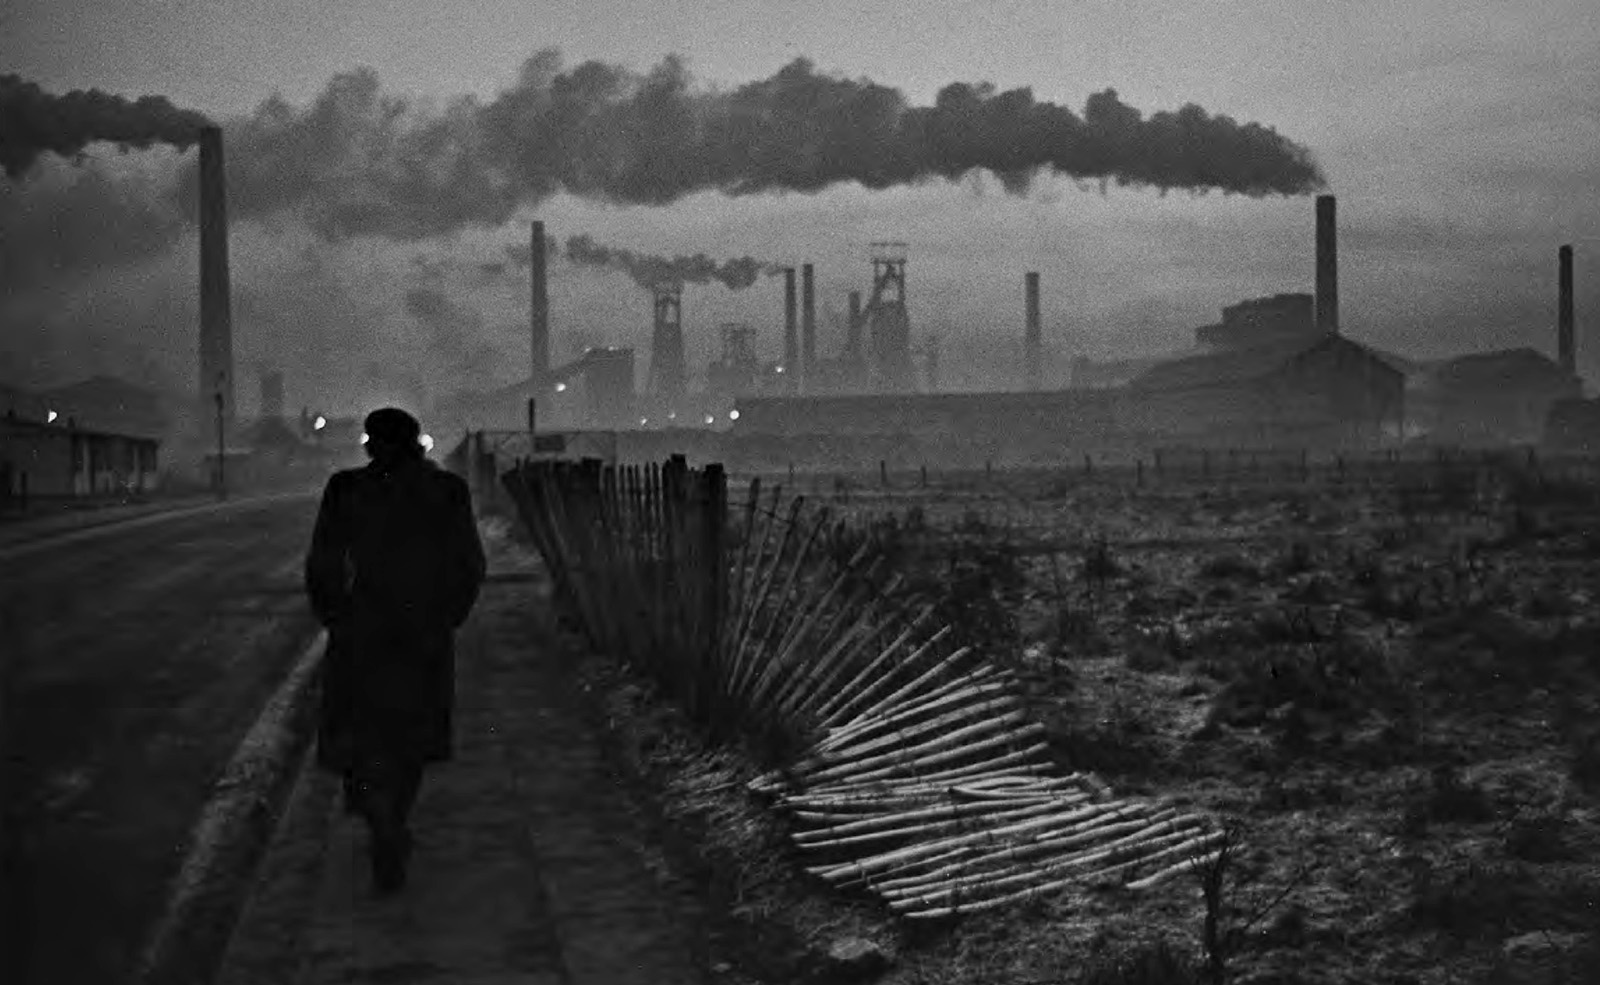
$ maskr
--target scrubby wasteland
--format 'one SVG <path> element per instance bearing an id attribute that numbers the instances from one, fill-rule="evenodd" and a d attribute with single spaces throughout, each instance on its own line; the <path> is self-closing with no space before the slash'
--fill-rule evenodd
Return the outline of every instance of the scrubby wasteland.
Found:
<path id="1" fill-rule="evenodd" d="M 685 722 L 612 677 L 612 709 L 644 774 L 654 776 L 667 815 L 730 903 L 738 933 L 786 943 L 796 955 L 846 929 L 896 955 L 887 980 L 910 982 L 1558 982 L 1587 980 L 1599 964 L 1588 932 L 1600 901 L 1594 797 L 1600 789 L 1600 671 L 1593 601 L 1600 588 L 1600 494 L 1592 464 L 1542 462 L 1520 454 L 1314 465 L 1233 463 L 1200 469 L 1076 470 L 793 477 L 794 488 L 849 520 L 841 553 L 869 540 L 931 600 L 957 635 L 1024 683 L 1030 717 L 1041 724 L 1061 771 L 1091 771 L 1121 795 L 1211 814 L 1228 837 L 1229 851 L 1149 894 L 1094 881 L 993 912 L 928 924 L 891 922 L 867 894 L 831 891 L 799 871 L 790 831 L 728 784 L 751 769 L 745 759 L 705 747 Z"/>

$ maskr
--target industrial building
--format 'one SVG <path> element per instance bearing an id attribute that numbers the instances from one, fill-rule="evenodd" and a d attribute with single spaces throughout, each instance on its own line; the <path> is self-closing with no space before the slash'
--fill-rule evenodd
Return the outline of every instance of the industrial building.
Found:
<path id="1" fill-rule="evenodd" d="M 1231 349 L 1164 362 L 1136 377 L 1122 394 L 1119 421 L 1124 431 L 1152 438 L 1164 437 L 1192 443 L 1254 446 L 1293 445 L 1320 448 L 1360 447 L 1400 435 L 1405 422 L 1405 376 L 1372 350 L 1339 335 L 1303 336 L 1274 343 Z"/>
<path id="2" fill-rule="evenodd" d="M 1547 416 L 1541 444 L 1547 450 L 1555 454 L 1588 455 L 1600 454 L 1600 399 L 1566 399 L 1553 402 Z"/>
<path id="3" fill-rule="evenodd" d="M 1420 379 L 1417 396 L 1416 419 L 1432 442 L 1469 447 L 1539 443 L 1554 403 L 1582 397 L 1582 385 L 1577 375 L 1533 348 L 1518 348 L 1459 356 L 1436 365 Z"/>
<path id="4" fill-rule="evenodd" d="M 873 243 L 871 288 L 850 291 L 846 340 L 834 356 L 818 354 L 814 267 L 808 262 L 782 268 L 782 355 L 766 362 L 758 354 L 758 330 L 744 323 L 721 324 L 721 355 L 706 368 L 704 389 L 692 389 L 685 356 L 682 284 L 652 284 L 650 348 L 642 388 L 636 391 L 634 349 L 596 345 L 565 366 L 551 367 L 543 223 L 534 223 L 530 309 L 533 362 L 528 380 L 487 393 L 463 395 L 436 407 L 430 417 L 440 429 L 536 430 L 551 425 L 603 430 L 662 430 L 682 435 L 697 427 L 729 424 L 728 449 L 756 459 L 781 446 L 784 459 L 913 458 L 924 462 L 1051 461 L 1096 451 L 1111 454 L 1172 444 L 1235 448 L 1289 446 L 1329 451 L 1403 442 L 1425 428 L 1440 441 L 1521 441 L 1540 432 L 1553 404 L 1580 395 L 1575 375 L 1532 351 L 1469 356 L 1428 367 L 1357 342 L 1340 333 L 1335 198 L 1325 195 L 1316 199 L 1314 290 L 1248 298 L 1222 308 L 1219 321 L 1195 328 L 1193 348 L 1160 358 L 1073 362 L 1069 389 L 1042 390 L 1041 274 L 1022 274 L 1021 353 L 1014 392 L 938 393 L 937 339 L 912 346 L 905 243 Z M 1570 313 L 1565 306 L 1559 346 L 1568 365 L 1574 349 Z M 1570 293 L 1570 251 L 1563 251 L 1563 290 Z"/>
<path id="5" fill-rule="evenodd" d="M 83 429 L 70 419 L 60 418 L 52 422 L 25 418 L 8 411 L 0 420 L 0 496 L 8 504 L 21 503 L 32 497 L 73 497 L 136 493 L 154 490 L 159 483 L 158 439 Z"/>

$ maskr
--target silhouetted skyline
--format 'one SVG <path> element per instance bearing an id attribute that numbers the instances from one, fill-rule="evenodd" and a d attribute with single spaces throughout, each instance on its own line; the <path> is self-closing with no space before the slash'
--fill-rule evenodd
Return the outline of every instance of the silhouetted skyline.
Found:
<path id="1" fill-rule="evenodd" d="M 1207 12 L 1188 4 L 972 5 L 714 4 L 674 12 L 627 0 L 549 11 L 493 2 L 464 15 L 423 4 L 165 4 L 22 3 L 0 21 L 0 64 L 53 93 L 94 86 L 122 96 L 159 95 L 224 124 L 238 208 L 232 233 L 238 374 L 269 364 L 284 370 L 291 404 L 324 390 L 360 406 L 404 395 L 509 382 L 526 360 L 526 283 L 505 252 L 538 216 L 561 243 L 580 235 L 634 254 L 817 264 L 820 349 L 831 352 L 845 291 L 867 281 L 866 245 L 883 238 L 907 241 L 914 333 L 943 332 L 947 351 L 992 351 L 998 374 L 1021 343 L 1023 270 L 1042 271 L 1044 344 L 1062 354 L 1133 355 L 1179 348 L 1226 303 L 1312 285 L 1311 198 L 1170 194 L 1042 175 L 1019 197 L 994 173 L 879 191 L 792 174 L 791 148 L 771 159 L 783 184 L 815 193 L 735 195 L 694 191 L 725 170 L 669 142 L 660 163 L 633 156 L 593 179 L 606 195 L 526 195 L 538 162 L 527 164 L 519 194 L 453 181 L 450 172 L 390 176 L 381 197 L 327 197 L 346 173 L 310 169 L 316 147 L 272 140 L 318 105 L 379 108 L 390 98 L 431 104 L 432 137 L 446 143 L 504 92 L 528 90 L 539 50 L 559 48 L 561 72 L 593 59 L 631 74 L 670 73 L 681 55 L 687 94 L 731 94 L 810 59 L 821 90 L 861 92 L 864 79 L 930 108 L 952 82 L 1032 89 L 1032 101 L 1081 115 L 1108 91 L 1147 121 L 1191 103 L 1243 126 L 1260 123 L 1309 153 L 1340 200 L 1342 327 L 1351 337 L 1421 356 L 1520 345 L 1555 351 L 1556 246 L 1576 245 L 1579 368 L 1595 374 L 1599 288 L 1588 259 L 1600 246 L 1600 134 L 1596 130 L 1600 28 L 1580 0 L 1513 13 L 1496 4 L 1362 4 L 1327 12 L 1255 3 Z M 7 276 L 0 295 L 0 380 L 45 386 L 100 371 L 186 388 L 191 381 L 196 298 L 194 230 L 171 196 L 193 165 L 193 153 L 91 146 L 83 165 L 49 157 L 24 184 L 0 182 Z M 579 334 L 643 346 L 649 338 L 649 299 L 624 274 L 554 265 L 550 309 L 555 339 Z M 781 338 L 781 286 L 764 278 L 745 290 L 691 285 L 683 302 L 691 367 L 711 357 L 719 321 L 750 321 L 763 356 L 776 356 Z M 277 194 L 339 207 L 293 212 L 248 206 Z M 908 158 L 878 154 L 877 173 L 906 171 Z M 359 234 L 382 229 L 409 242 L 374 241 Z M 439 342 L 465 330 L 462 346 Z"/>

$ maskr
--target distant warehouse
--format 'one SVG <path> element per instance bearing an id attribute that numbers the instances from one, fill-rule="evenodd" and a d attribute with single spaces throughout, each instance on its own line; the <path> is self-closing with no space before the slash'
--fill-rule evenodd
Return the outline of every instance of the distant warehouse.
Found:
<path id="1" fill-rule="evenodd" d="M 13 499 L 25 496 L 80 496 L 154 490 L 157 484 L 159 439 L 82 429 L 62 421 L 51 422 L 31 420 L 9 413 L 0 419 L 0 495 Z"/>
<path id="2" fill-rule="evenodd" d="M 1151 440 L 1175 440 L 1185 443 L 1245 446 L 1366 447 L 1400 435 L 1404 420 L 1405 374 L 1380 353 L 1338 334 L 1296 336 L 1274 343 L 1222 350 L 1164 362 L 1141 373 L 1121 392 L 1120 423 L 1125 430 Z"/>

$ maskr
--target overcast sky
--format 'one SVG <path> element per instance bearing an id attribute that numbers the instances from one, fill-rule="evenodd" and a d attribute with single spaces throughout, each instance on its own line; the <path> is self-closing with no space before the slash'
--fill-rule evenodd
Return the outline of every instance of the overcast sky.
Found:
<path id="1" fill-rule="evenodd" d="M 443 104 L 465 94 L 492 101 L 537 50 L 559 48 L 566 68 L 592 58 L 645 73 L 671 53 L 684 57 L 699 86 L 727 89 L 768 76 L 802 55 L 823 72 L 873 80 L 924 106 L 949 82 L 989 82 L 1082 112 L 1086 97 L 1108 87 L 1144 115 L 1196 102 L 1208 112 L 1269 126 L 1312 153 L 1339 199 L 1343 330 L 1352 337 L 1403 353 L 1427 355 L 1525 345 L 1554 350 L 1556 247 L 1576 246 L 1581 363 L 1592 378 L 1600 365 L 1600 16 L 1591 0 L 1548 2 L 1085 2 L 703 2 L 690 6 L 631 0 L 446 4 L 404 0 L 11 0 L 0 13 L 0 72 L 14 72 L 54 93 L 92 86 L 129 96 L 160 94 L 230 125 L 276 93 L 298 109 L 315 100 L 335 74 L 370 66 L 385 93 Z M 1021 273 L 1042 270 L 1047 341 L 1060 354 L 1139 355 L 1183 348 L 1222 305 L 1259 294 L 1312 290 L 1312 198 L 1085 189 L 1060 178 L 1037 181 L 1026 196 L 1007 196 L 996 180 L 729 198 L 710 191 L 660 206 L 622 206 L 562 195 L 517 211 L 507 225 L 400 244 L 356 239 L 329 245 L 291 222 L 234 222 L 235 348 L 244 407 L 253 404 L 255 368 L 286 370 L 290 401 L 354 411 L 375 400 L 511 381 L 526 364 L 524 283 L 470 274 L 540 217 L 558 238 L 582 232 L 609 246 L 818 264 L 819 310 L 843 310 L 845 290 L 866 285 L 871 240 L 908 242 L 913 334 L 939 333 L 947 363 L 979 375 L 1007 373 L 1021 333 Z M 36 231 L 42 215 L 94 232 L 88 270 L 7 279 L 0 298 L 0 381 L 37 387 L 100 371 L 190 386 L 195 325 L 194 237 L 187 227 L 125 208 L 139 189 L 167 187 L 190 154 L 160 149 L 123 156 L 100 144 L 83 164 L 46 159 L 26 182 L 0 184 L 0 236 Z M 552 265 L 557 356 L 572 336 L 646 346 L 650 300 L 624 277 Z M 781 282 L 767 279 L 740 293 L 709 285 L 685 290 L 691 359 L 709 359 L 718 321 L 752 322 L 769 358 L 781 343 Z M 428 288 L 450 303 L 425 326 L 405 303 L 406 292 Z M 120 202 L 131 217 L 100 231 L 104 202 Z M 426 273 L 410 262 L 421 252 L 438 262 Z"/>

